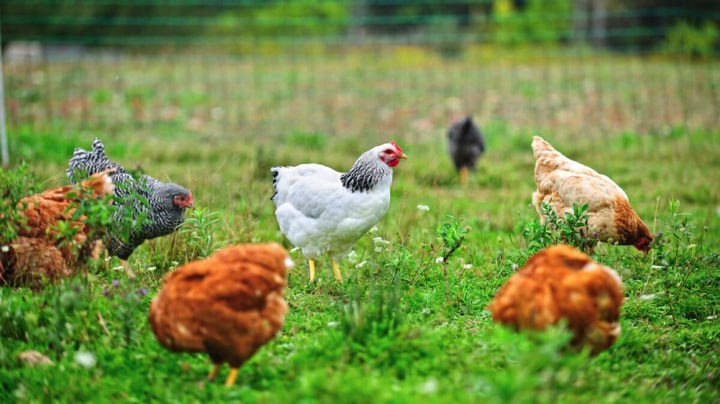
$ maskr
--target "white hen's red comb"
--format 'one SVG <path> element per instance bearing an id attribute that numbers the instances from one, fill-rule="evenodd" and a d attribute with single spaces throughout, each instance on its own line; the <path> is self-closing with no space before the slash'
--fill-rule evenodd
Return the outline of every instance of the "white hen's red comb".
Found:
<path id="1" fill-rule="evenodd" d="M 395 141 L 391 141 L 390 144 L 391 144 L 396 148 L 399 153 L 403 153 L 402 149 Z"/>

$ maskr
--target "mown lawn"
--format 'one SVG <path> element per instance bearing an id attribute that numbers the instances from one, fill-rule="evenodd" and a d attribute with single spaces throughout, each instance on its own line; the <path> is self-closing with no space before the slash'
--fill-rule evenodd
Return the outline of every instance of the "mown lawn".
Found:
<path id="1" fill-rule="evenodd" d="M 87 65 L 47 67 L 41 80 L 53 95 L 32 93 L 35 85 L 13 70 L 8 76 L 8 98 L 17 104 L 9 129 L 12 158 L 27 161 L 40 189 L 65 183 L 64 170 L 74 147 L 90 147 L 93 135 L 103 138 L 108 154 L 119 162 L 192 189 L 198 208 L 193 219 L 174 235 L 146 243 L 130 257 L 138 278 L 131 282 L 115 262 L 90 264 L 86 273 L 40 292 L 0 288 L 0 402 L 415 402 L 711 402 L 720 401 L 720 211 L 720 130 L 715 130 L 717 94 L 700 85 L 702 78 L 718 85 L 717 69 L 629 58 L 571 63 L 501 60 L 478 68 L 471 58 L 452 62 L 421 59 L 406 50 L 399 66 L 386 60 L 364 70 L 362 60 L 269 66 L 266 71 L 241 62 L 184 66 L 142 60 L 96 70 Z M 296 251 L 286 296 L 291 308 L 283 331 L 242 368 L 236 387 L 204 382 L 210 364 L 205 356 L 170 354 L 157 343 L 147 321 L 147 305 L 160 286 L 163 274 L 192 258 L 233 243 L 275 240 L 285 243 L 274 219 L 269 167 L 315 161 L 343 170 L 371 146 L 394 138 L 410 157 L 395 169 L 390 212 L 341 265 L 347 282 L 336 285 L 328 262 L 320 260 L 319 283 L 309 286 L 303 258 Z M 523 229 L 537 216 L 529 204 L 534 185 L 530 140 L 539 133 L 562 152 L 613 178 L 628 194 L 633 205 L 660 240 L 648 256 L 628 247 L 601 245 L 592 257 L 618 270 L 627 288 L 620 339 L 614 347 L 594 358 L 561 349 L 566 333 L 553 329 L 538 341 L 493 325 L 485 308 L 500 286 L 530 255 Z M 488 151 L 466 189 L 460 188 L 445 151 L 444 132 L 451 116 L 472 112 L 486 133 Z M 445 288 L 438 227 L 447 222 L 468 231 L 465 240 L 448 262 L 449 290 Z M 28 367 L 17 363 L 18 353 L 38 349 L 54 360 L 52 366 Z M 611 66 L 621 66 L 630 77 L 627 86 L 618 85 Z M 87 106 L 47 115 L 75 97 Z M 115 74 L 124 79 L 106 83 Z"/>

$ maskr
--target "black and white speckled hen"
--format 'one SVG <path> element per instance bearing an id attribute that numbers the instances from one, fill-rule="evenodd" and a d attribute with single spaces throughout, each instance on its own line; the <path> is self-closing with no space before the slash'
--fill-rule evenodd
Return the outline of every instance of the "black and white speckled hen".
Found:
<path id="1" fill-rule="evenodd" d="M 94 138 L 91 152 L 76 147 L 66 172 L 71 184 L 89 175 L 111 169 L 116 169 L 110 176 L 115 187 L 115 203 L 118 208 L 113 217 L 114 222 L 108 230 L 108 254 L 119 257 L 127 269 L 127 260 L 134 250 L 146 240 L 171 234 L 184 222 L 186 208 L 193 206 L 193 195 L 188 189 L 173 183 L 164 183 L 147 175 L 134 176 L 119 164 L 109 160 L 105 154 L 104 145 L 100 139 Z M 133 227 L 130 231 L 123 231 L 123 227 L 135 220 L 142 220 L 142 225 Z"/>
<path id="2" fill-rule="evenodd" d="M 464 118 L 453 123 L 448 130 L 448 150 L 452 160 L 460 176 L 460 183 L 464 186 L 467 184 L 469 171 L 474 169 L 479 158 L 485 152 L 485 145 L 483 136 L 479 128 L 473 121 L 471 115 Z"/>

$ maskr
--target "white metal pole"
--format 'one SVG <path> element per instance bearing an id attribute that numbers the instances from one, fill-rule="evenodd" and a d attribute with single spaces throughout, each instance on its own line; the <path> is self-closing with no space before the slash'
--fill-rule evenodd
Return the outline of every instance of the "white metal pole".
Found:
<path id="1" fill-rule="evenodd" d="M 9 164 L 9 156 L 7 136 L 6 127 L 6 118 L 4 96 L 3 64 L 2 55 L 2 49 L 0 49 L 0 147 L 2 166 L 6 168 Z"/>

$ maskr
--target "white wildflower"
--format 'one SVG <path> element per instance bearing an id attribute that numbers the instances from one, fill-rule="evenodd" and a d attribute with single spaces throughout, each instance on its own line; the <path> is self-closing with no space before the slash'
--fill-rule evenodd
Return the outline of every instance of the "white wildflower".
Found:
<path id="1" fill-rule="evenodd" d="M 295 247 L 291 249 L 290 252 L 290 253 L 294 253 L 300 250 L 300 248 L 299 247 Z"/>
<path id="2" fill-rule="evenodd" d="M 75 362 L 84 367 L 88 369 L 93 368 L 96 364 L 96 358 L 94 354 L 90 352 L 84 351 L 78 351 L 74 357 Z"/>
<path id="3" fill-rule="evenodd" d="M 438 383 L 437 379 L 433 378 L 430 378 L 422 384 L 420 385 L 419 390 L 422 393 L 427 394 L 431 394 L 435 393 L 438 389 Z"/>
<path id="4" fill-rule="evenodd" d="M 639 300 L 643 301 L 650 300 L 654 299 L 656 296 L 656 294 L 644 294 L 639 297 Z"/>
<path id="5" fill-rule="evenodd" d="M 517 271 L 519 267 L 520 266 L 516 263 L 513 263 L 512 265 L 512 269 L 513 271 Z"/>
<path id="6" fill-rule="evenodd" d="M 347 257 L 348 261 L 352 264 L 357 264 L 359 260 L 359 257 L 356 251 L 355 250 L 351 250 L 348 254 Z"/>
<path id="7" fill-rule="evenodd" d="M 9 247 L 8 245 L 4 245 L 1 247 L 1 251 L 5 253 L 9 252 Z"/>
<path id="8" fill-rule="evenodd" d="M 390 243 L 389 241 L 385 240 L 381 237 L 375 237 L 371 240 L 376 244 L 380 244 L 389 245 Z"/>
<path id="9" fill-rule="evenodd" d="M 376 233 L 378 231 L 378 227 L 377 226 L 373 226 L 369 231 L 369 233 Z"/>
<path id="10" fill-rule="evenodd" d="M 665 267 L 661 265 L 652 265 L 651 268 L 654 269 L 664 269 Z"/>
<path id="11" fill-rule="evenodd" d="M 327 326 L 331 328 L 337 327 L 338 326 L 338 322 L 334 321 L 331 321 L 327 323 Z"/>
<path id="12" fill-rule="evenodd" d="M 354 266 L 356 267 L 354 268 L 358 268 L 359 269 L 364 267 L 367 263 L 367 261 L 362 261 Z"/>
<path id="13" fill-rule="evenodd" d="M 443 263 L 444 259 L 443 257 L 438 257 L 435 259 L 435 263 Z"/>
<path id="14" fill-rule="evenodd" d="M 472 264 L 464 264 L 463 267 L 465 269 L 470 269 L 472 268 Z"/>
<path id="15" fill-rule="evenodd" d="M 423 211 L 428 211 L 430 210 L 429 206 L 421 204 L 418 204 L 417 207 L 418 210 Z"/>

